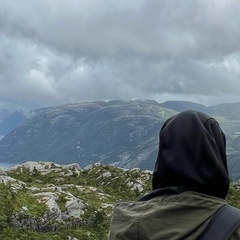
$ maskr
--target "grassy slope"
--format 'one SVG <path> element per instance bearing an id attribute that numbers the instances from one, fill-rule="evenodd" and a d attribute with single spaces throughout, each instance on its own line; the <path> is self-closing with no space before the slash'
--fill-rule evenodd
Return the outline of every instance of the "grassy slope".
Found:
<path id="1" fill-rule="evenodd" d="M 107 236 L 112 208 L 115 202 L 120 199 L 125 199 L 132 200 L 137 198 L 150 190 L 150 186 L 151 176 L 150 172 L 144 172 L 137 169 L 131 170 L 125 170 L 108 166 L 95 165 L 80 172 L 80 176 L 76 173 L 70 176 L 62 176 L 62 174 L 68 174 L 69 170 L 64 169 L 59 172 L 53 171 L 45 175 L 36 170 L 31 173 L 28 168 L 17 169 L 9 173 L 10 176 L 27 184 L 22 186 L 17 190 L 9 184 L 0 184 L 1 189 L 0 200 L 0 239 L 43 239 L 43 235 L 45 239 L 67 239 L 68 236 L 75 237 L 79 239 L 107 239 Z M 13 228 L 9 228 L 10 224 L 10 218 L 12 214 L 21 210 L 22 206 L 27 206 L 29 213 L 33 216 L 40 217 L 46 210 L 46 205 L 40 203 L 33 197 L 33 193 L 48 191 L 55 192 L 59 197 L 58 203 L 61 210 L 64 211 L 66 200 L 66 194 L 59 192 L 59 188 L 68 190 L 71 194 L 80 199 L 85 203 L 86 207 L 84 215 L 80 221 L 83 227 L 71 228 L 64 228 L 70 222 L 74 219 L 70 219 L 64 224 L 58 224 L 57 228 L 57 232 L 50 232 L 40 233 L 27 229 L 17 230 Z"/>
<path id="2" fill-rule="evenodd" d="M 45 175 L 35 169 L 31 173 L 28 168 L 17 169 L 9 173 L 10 176 L 27 184 L 25 185 L 17 184 L 0 184 L 0 239 L 17 239 L 21 240 L 30 239 L 34 240 L 41 239 L 49 240 L 68 239 L 68 236 L 83 240 L 107 239 L 107 236 L 112 208 L 115 202 L 120 199 L 130 200 L 134 200 L 151 190 L 151 173 L 146 171 L 141 171 L 137 169 L 130 170 L 126 170 L 109 166 L 97 165 L 92 166 L 83 170 L 78 175 L 75 170 L 59 169 L 61 171 L 52 171 Z M 85 203 L 86 207 L 84 215 L 80 220 L 83 223 L 81 227 L 71 227 L 66 228 L 68 222 L 64 224 L 59 224 L 55 232 L 37 232 L 30 229 L 16 229 L 11 227 L 11 215 L 21 210 L 23 206 L 27 206 L 31 215 L 39 218 L 46 210 L 46 206 L 43 202 L 40 204 L 33 195 L 33 193 L 48 191 L 52 191 L 59 195 L 58 204 L 63 212 L 65 208 L 66 196 L 63 192 L 59 192 L 59 188 L 64 189 L 68 191 L 75 196 L 79 198 Z M 232 185 L 227 199 L 227 201 L 237 207 L 240 207 L 240 196 L 239 185 Z M 52 168 L 57 169 L 60 167 L 52 165 Z M 71 171 L 73 175 L 67 176 Z M 71 223 L 72 219 L 67 220 Z"/>

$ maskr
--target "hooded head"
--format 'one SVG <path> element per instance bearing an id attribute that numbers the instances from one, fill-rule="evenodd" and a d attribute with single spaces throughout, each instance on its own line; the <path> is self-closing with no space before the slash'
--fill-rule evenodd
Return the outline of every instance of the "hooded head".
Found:
<path id="1" fill-rule="evenodd" d="M 203 113 L 195 111 L 189 110 L 180 113 L 167 120 L 163 125 L 160 132 L 159 151 L 157 160 L 154 171 L 152 180 L 153 190 L 171 187 L 182 187 L 188 190 L 202 193 L 216 197 L 225 198 L 228 192 L 229 186 L 229 179 L 226 156 L 226 143 L 225 136 L 216 120 Z"/>

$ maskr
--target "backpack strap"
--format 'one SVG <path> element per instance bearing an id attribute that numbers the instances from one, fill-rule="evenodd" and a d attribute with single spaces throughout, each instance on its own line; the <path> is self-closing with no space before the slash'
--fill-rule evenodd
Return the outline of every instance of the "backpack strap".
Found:
<path id="1" fill-rule="evenodd" d="M 240 209 L 234 207 L 227 204 L 226 204 L 217 211 L 213 216 L 205 230 L 198 239 L 199 240 L 213 240 L 211 239 L 227 240 L 240 225 Z"/>

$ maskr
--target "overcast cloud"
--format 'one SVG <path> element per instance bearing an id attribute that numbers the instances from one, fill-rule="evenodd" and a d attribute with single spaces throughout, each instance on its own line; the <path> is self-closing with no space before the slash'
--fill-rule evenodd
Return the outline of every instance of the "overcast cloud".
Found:
<path id="1" fill-rule="evenodd" d="M 162 102 L 168 100 L 187 100 L 209 105 L 227 102 L 240 102 L 240 1 L 234 0 L 123 0 L 71 0 L 67 1 L 57 0 L 20 0 L 14 1 L 0 0 L 0 107 L 4 106 L 28 110 L 41 107 L 70 103 L 97 100 L 147 98 Z"/>

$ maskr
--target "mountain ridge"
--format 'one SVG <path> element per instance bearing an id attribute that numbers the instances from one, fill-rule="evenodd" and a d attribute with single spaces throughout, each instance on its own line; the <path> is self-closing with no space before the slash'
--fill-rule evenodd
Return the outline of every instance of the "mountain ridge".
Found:
<path id="1" fill-rule="evenodd" d="M 127 168 L 153 169 L 157 157 L 157 153 L 159 142 L 159 131 L 164 121 L 179 112 L 175 109 L 182 111 L 188 109 L 200 110 L 198 108 L 204 108 L 206 113 L 216 118 L 224 131 L 227 139 L 227 152 L 230 172 L 234 180 L 240 179 L 240 164 L 239 160 L 240 156 L 240 133 L 239 129 L 240 123 L 240 115 L 238 119 L 238 114 L 233 115 L 228 115 L 233 111 L 240 110 L 240 103 L 225 106 L 209 107 L 202 105 L 184 101 L 175 101 L 160 103 L 150 100 L 134 100 L 128 101 L 113 100 L 106 102 L 102 101 L 98 101 L 63 105 L 35 110 L 28 114 L 28 120 L 22 125 L 5 136 L 0 142 L 0 161 L 8 161 L 16 163 L 31 161 L 51 161 L 62 164 L 68 164 L 74 162 L 78 162 L 83 167 L 91 164 L 98 163 L 105 164 Z"/>

